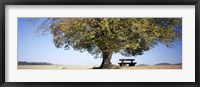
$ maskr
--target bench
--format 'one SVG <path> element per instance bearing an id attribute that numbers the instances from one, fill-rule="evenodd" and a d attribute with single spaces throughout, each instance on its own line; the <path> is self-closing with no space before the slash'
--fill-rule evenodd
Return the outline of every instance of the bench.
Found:
<path id="1" fill-rule="evenodd" d="M 132 61 L 135 61 L 135 59 L 120 59 L 118 60 L 122 62 L 118 63 L 120 67 L 121 66 L 126 66 L 127 65 L 132 66 L 136 66 L 134 65 L 138 63 Z M 126 61 L 130 61 L 131 62 L 126 62 Z"/>

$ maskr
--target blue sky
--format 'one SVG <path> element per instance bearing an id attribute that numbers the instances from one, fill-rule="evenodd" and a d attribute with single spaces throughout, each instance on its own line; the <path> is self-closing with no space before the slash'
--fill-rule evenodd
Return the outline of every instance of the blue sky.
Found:
<path id="1" fill-rule="evenodd" d="M 78 51 L 74 51 L 72 47 L 68 50 L 64 50 L 64 48 L 56 48 L 53 42 L 53 40 L 51 34 L 41 35 L 40 35 L 36 33 L 36 29 L 37 27 L 32 25 L 26 21 L 25 22 L 23 18 L 18 18 L 18 61 L 37 62 L 47 62 L 55 64 L 71 65 L 98 66 L 102 63 L 102 58 L 94 59 L 92 55 L 87 52 L 88 51 L 81 53 Z M 173 48 L 169 48 L 165 46 L 160 44 L 154 48 L 149 51 L 146 52 L 142 55 L 137 56 L 133 57 L 125 57 L 120 54 L 113 54 L 112 59 L 112 63 L 117 65 L 119 61 L 119 59 L 124 58 L 134 58 L 138 64 L 144 64 L 153 65 L 159 63 L 173 63 L 171 64 L 178 63 L 182 63 L 182 40 L 171 43 L 175 46 Z"/>

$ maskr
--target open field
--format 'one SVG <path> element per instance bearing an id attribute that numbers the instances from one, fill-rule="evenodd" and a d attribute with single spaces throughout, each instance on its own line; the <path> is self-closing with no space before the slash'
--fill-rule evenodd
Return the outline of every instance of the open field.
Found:
<path id="1" fill-rule="evenodd" d="M 92 66 L 72 66 L 68 65 L 70 66 L 62 65 L 18 65 L 18 69 L 51 69 L 55 70 L 53 69 L 57 70 L 61 70 L 60 69 L 62 70 L 67 69 L 65 70 L 70 69 L 91 69 L 94 67 Z M 182 65 L 158 65 L 154 66 L 131 66 L 133 67 L 125 66 L 121 67 L 120 69 L 182 69 Z"/>
<path id="2" fill-rule="evenodd" d="M 151 65 L 153 66 L 136 66 L 132 67 L 124 66 L 126 67 L 121 67 L 121 69 L 182 69 L 182 65 L 153 65 L 155 66 Z"/>
<path id="3" fill-rule="evenodd" d="M 91 66 L 72 66 L 68 65 L 70 66 L 62 65 L 18 65 L 18 69 L 90 69 L 93 67 Z"/>

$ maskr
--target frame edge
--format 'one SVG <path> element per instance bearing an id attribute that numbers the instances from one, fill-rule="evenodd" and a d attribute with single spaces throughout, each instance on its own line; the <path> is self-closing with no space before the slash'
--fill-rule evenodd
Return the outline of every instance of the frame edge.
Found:
<path id="1" fill-rule="evenodd" d="M 1 11 L 0 10 L 1 14 L 0 19 L 1 20 L 0 27 L 0 48 L 2 52 L 0 53 L 0 57 L 3 57 L 1 58 L 0 59 L 0 64 L 1 62 L 0 67 L 0 86 L 4 87 L 3 86 L 3 85 L 5 82 L 5 1 L 3 0 L 0 2 L 1 3 L 0 7 Z"/>
<path id="2" fill-rule="evenodd" d="M 198 54 L 200 47 L 196 44 L 199 44 L 200 42 L 200 40 L 198 40 L 200 37 L 199 32 L 200 34 L 199 28 L 200 30 L 200 1 L 198 1 L 195 5 L 195 42 L 196 46 L 195 47 L 195 70 L 196 68 L 195 73 L 195 83 L 198 85 L 200 85 L 199 76 L 200 71 L 199 67 L 196 66 L 200 66 L 199 54 Z"/>
<path id="3" fill-rule="evenodd" d="M 8 4 L 14 4 L 11 2 L 12 3 L 8 2 L 8 3 L 5 1 L 1 1 L 0 3 L 1 3 L 0 7 L 1 11 L 0 10 L 1 14 L 0 19 L 2 23 L 0 23 L 1 30 L 0 31 L 0 47 L 1 45 L 0 49 L 3 51 L 0 53 L 0 56 L 3 58 L 0 58 L 1 63 L 0 66 L 0 86 L 3 87 L 7 86 L 9 83 L 5 82 L 5 5 Z M 195 48 L 195 70 L 196 68 L 195 73 L 195 85 L 198 86 L 200 85 L 199 76 L 199 72 L 200 74 L 199 69 L 200 71 L 199 67 L 197 68 L 200 64 L 199 65 L 200 61 L 198 57 L 199 57 L 199 56 L 198 52 L 200 48 L 199 47 L 197 44 L 200 43 L 200 40 L 198 40 L 200 37 L 198 34 L 200 31 L 199 32 L 200 26 L 200 1 L 198 0 L 198 2 L 196 2 L 195 7 L 195 43 L 197 46 Z M 76 83 L 71 84 L 71 85 L 68 82 L 68 86 L 71 86 L 80 87 L 81 86 L 77 84 L 77 85 L 75 86 L 74 84 L 76 84 Z M 119 85 L 116 87 L 118 87 L 123 85 Z M 106 87 L 110 85 L 106 84 L 107 85 Z M 140 87 L 140 85 L 135 85 L 138 86 Z M 45 84 L 41 84 L 39 85 L 43 85 Z M 153 85 L 148 86 L 150 87 Z M 19 1 L 18 3 L 20 3 Z M 44 3 L 43 1 L 42 3 Z M 195 3 L 194 1 L 193 3 Z M 61 83 L 60 85 L 62 85 Z M 85 86 L 84 84 L 83 86 Z M 95 86 L 94 84 L 93 86 Z M 23 2 L 22 3 L 23 5 Z"/>

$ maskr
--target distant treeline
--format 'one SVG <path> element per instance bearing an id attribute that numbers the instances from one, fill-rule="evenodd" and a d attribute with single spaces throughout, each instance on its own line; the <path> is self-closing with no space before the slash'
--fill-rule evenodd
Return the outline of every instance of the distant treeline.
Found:
<path id="1" fill-rule="evenodd" d="M 159 63 L 154 65 L 182 65 L 182 63 L 171 64 L 169 63 Z"/>
<path id="2" fill-rule="evenodd" d="M 18 65 L 54 65 L 52 63 L 42 62 L 28 62 L 24 61 L 20 61 L 19 60 Z"/>

